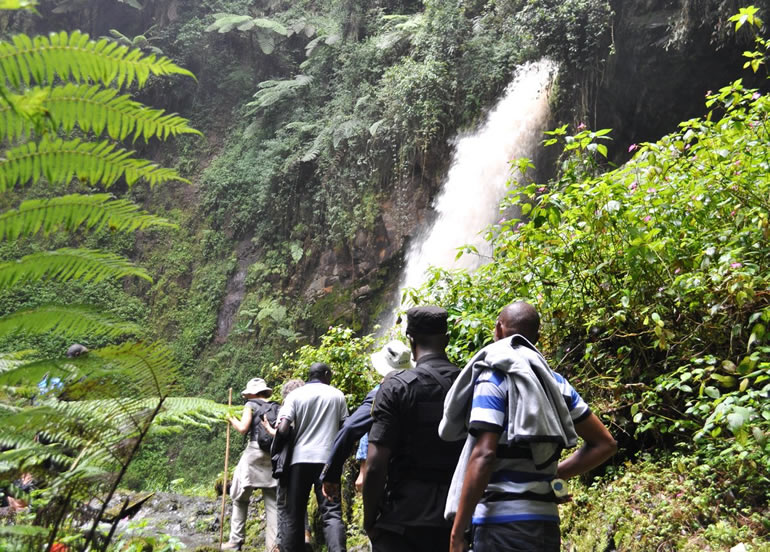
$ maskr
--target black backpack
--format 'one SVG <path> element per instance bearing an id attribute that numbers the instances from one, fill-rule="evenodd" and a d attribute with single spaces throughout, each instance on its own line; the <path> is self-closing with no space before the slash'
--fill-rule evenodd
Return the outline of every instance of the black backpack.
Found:
<path id="1" fill-rule="evenodd" d="M 273 438 L 262 425 L 261 421 L 263 417 L 273 426 L 275 426 L 280 405 L 272 401 L 263 401 L 258 399 L 247 402 L 252 410 L 251 440 L 256 441 L 262 450 L 269 453 L 273 442 Z"/>

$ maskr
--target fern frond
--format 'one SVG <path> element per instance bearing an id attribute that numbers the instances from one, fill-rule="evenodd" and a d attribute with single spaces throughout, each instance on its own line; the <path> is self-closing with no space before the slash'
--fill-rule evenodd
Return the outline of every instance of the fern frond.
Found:
<path id="1" fill-rule="evenodd" d="M 173 393 L 176 376 L 177 363 L 170 349 L 159 343 L 132 342 L 101 348 L 91 353 L 103 360 L 113 374 L 125 373 L 131 376 L 131 384 L 135 397 L 143 397 L 150 396 L 166 397 Z"/>
<path id="2" fill-rule="evenodd" d="M 312 76 L 299 74 L 293 79 L 280 81 L 274 80 L 263 81 L 257 86 L 261 89 L 254 94 L 254 101 L 247 103 L 245 106 L 257 109 L 265 108 L 281 100 L 293 95 L 296 91 L 303 87 L 308 86 L 313 80 Z"/>
<path id="3" fill-rule="evenodd" d="M 64 248 L 59 250 L 39 252 L 23 257 L 17 261 L 0 263 L 0 290 L 18 284 L 44 279 L 53 279 L 61 281 L 77 280 L 98 282 L 107 279 L 135 276 L 152 281 L 148 273 L 143 269 L 138 267 L 125 257 L 111 253 L 85 249 Z"/>
<path id="4" fill-rule="evenodd" d="M 190 183 L 174 170 L 161 167 L 147 160 L 134 158 L 132 152 L 107 142 L 83 142 L 78 139 L 68 140 L 43 138 L 39 143 L 31 142 L 6 150 L 4 157 L 0 157 L 0 193 L 21 185 L 44 178 L 54 184 L 67 184 L 73 176 L 83 181 L 94 183 L 100 182 L 107 188 L 123 176 L 130 187 L 139 179 L 145 179 L 151 186 L 173 180 Z"/>
<path id="5" fill-rule="evenodd" d="M 55 444 L 43 445 L 37 442 L 33 439 L 21 439 L 17 434 L 12 436 L 6 435 L 0 435 L 0 447 L 11 449 L 0 452 L 0 465 L 3 465 L 6 469 L 21 469 L 25 467 L 50 461 L 55 462 L 61 466 L 67 466 L 72 463 L 72 459 L 64 453 L 62 445 L 57 443 Z"/>
<path id="6" fill-rule="evenodd" d="M 48 535 L 48 529 L 43 527 L 32 525 L 2 525 L 0 528 L 0 536 L 5 537 L 44 537 Z"/>
<path id="7" fill-rule="evenodd" d="M 37 199 L 23 202 L 18 209 L 10 210 L 0 214 L 0 240 L 14 240 L 23 236 L 27 237 L 41 232 L 44 236 L 57 231 L 73 232 L 83 225 L 87 228 L 100 230 L 107 227 L 112 231 L 126 232 L 154 227 L 177 227 L 165 219 L 139 210 L 138 206 L 127 200 L 118 200 L 109 194 L 95 194 L 91 195 L 73 194 L 49 199 Z"/>
<path id="8" fill-rule="evenodd" d="M 29 87 L 32 82 L 39 84 L 51 84 L 57 78 L 63 81 L 88 82 L 100 82 L 105 85 L 114 85 L 118 88 L 132 85 L 135 81 L 141 88 L 152 74 L 159 76 L 177 74 L 194 77 L 190 72 L 178 66 L 166 57 L 158 57 L 154 54 L 146 55 L 139 49 L 132 49 L 105 38 L 95 41 L 87 34 L 76 31 L 69 33 L 63 31 L 47 36 L 37 36 L 33 38 L 23 34 L 15 35 L 8 41 L 0 41 L 0 72 L 13 88 Z"/>
<path id="9" fill-rule="evenodd" d="M 1 373 L 0 374 L 0 385 L 10 386 L 21 385 L 27 385 L 34 386 L 41 382 L 45 377 L 65 379 L 70 378 L 76 378 L 80 373 L 74 364 L 57 359 L 46 359 L 46 360 L 23 363 Z"/>
<path id="10" fill-rule="evenodd" d="M 48 305 L 26 310 L 20 310 L 0 318 L 0 337 L 20 333 L 28 335 L 38 335 L 50 333 L 68 337 L 98 336 L 115 337 L 142 333 L 142 328 L 135 324 L 119 321 L 100 312 L 96 308 L 80 306 L 52 306 Z"/>
<path id="11" fill-rule="evenodd" d="M 34 96 L 43 91 L 43 100 L 40 105 L 49 119 L 66 132 L 71 132 L 76 126 L 85 132 L 91 132 L 100 136 L 105 130 L 111 139 L 122 140 L 131 135 L 134 141 L 141 136 L 146 141 L 153 137 L 164 139 L 181 134 L 189 133 L 202 134 L 188 125 L 189 121 L 173 113 L 167 114 L 163 109 L 153 109 L 131 99 L 129 95 L 119 95 L 118 90 L 94 85 L 69 83 L 49 89 L 33 88 L 25 93 Z M 34 129 L 33 122 L 9 104 L 0 106 L 0 129 L 5 128 L 5 139 L 14 140 L 29 136 Z"/>
<path id="12" fill-rule="evenodd" d="M 225 422 L 227 416 L 231 414 L 228 406 L 210 400 L 197 397 L 169 397 L 165 401 L 161 410 L 156 418 L 151 431 L 155 433 L 166 433 L 181 430 L 183 426 L 191 425 L 211 430 L 211 425 Z"/>

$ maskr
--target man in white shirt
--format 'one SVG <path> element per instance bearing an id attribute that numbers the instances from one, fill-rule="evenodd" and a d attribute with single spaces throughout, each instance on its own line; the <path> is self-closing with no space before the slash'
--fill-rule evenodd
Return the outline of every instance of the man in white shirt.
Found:
<path id="1" fill-rule="evenodd" d="M 279 422 L 277 440 L 291 440 L 293 447 L 286 491 L 286 534 L 282 536 L 283 549 L 288 552 L 302 552 L 304 548 L 304 521 L 310 489 L 314 487 L 323 523 L 324 534 L 329 552 L 346 552 L 345 528 L 342 519 L 341 504 L 326 500 L 321 489 L 320 474 L 330 454 L 335 436 L 347 414 L 347 406 L 343 393 L 329 385 L 332 377 L 332 370 L 325 363 L 314 363 L 311 367 L 306 385 L 289 394 L 278 415 Z"/>

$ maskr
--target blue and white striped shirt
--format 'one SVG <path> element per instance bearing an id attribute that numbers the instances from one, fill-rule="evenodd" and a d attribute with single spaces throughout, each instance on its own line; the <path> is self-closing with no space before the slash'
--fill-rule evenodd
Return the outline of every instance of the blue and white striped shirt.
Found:
<path id="1" fill-rule="evenodd" d="M 491 431 L 500 434 L 497 457 L 490 480 L 483 497 L 475 509 L 472 521 L 475 525 L 537 520 L 559 522 L 558 511 L 549 483 L 555 478 L 558 459 L 541 469 L 536 468 L 528 446 L 510 446 L 506 432 L 509 394 L 509 381 L 503 372 L 488 368 L 481 373 L 475 383 L 469 427 L 472 433 Z M 555 372 L 551 372 L 560 390 L 573 422 L 578 423 L 591 413 L 588 406 L 565 378 Z"/>

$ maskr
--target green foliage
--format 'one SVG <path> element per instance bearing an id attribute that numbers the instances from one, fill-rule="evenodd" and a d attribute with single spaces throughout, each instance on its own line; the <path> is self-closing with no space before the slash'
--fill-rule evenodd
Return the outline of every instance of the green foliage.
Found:
<path id="1" fill-rule="evenodd" d="M 563 539 L 567 547 L 586 552 L 599 552 L 610 548 L 632 552 L 651 550 L 693 552 L 708 550 L 726 550 L 742 542 L 748 550 L 764 551 L 768 549 L 766 537 L 770 520 L 767 510 L 743 508 L 736 500 L 744 483 L 739 464 L 727 456 L 719 466 L 706 465 L 696 456 L 670 454 L 658 459 L 647 457 L 637 464 L 627 463 L 589 486 L 576 481 L 570 482 L 573 501 L 560 508 Z"/>
<path id="2" fill-rule="evenodd" d="M 50 548 L 61 531 L 70 532 L 68 543 L 78 549 L 104 549 L 111 536 L 96 539 L 97 528 L 111 498 L 154 420 L 162 432 L 174 431 L 182 425 L 207 426 L 229 412 L 210 400 L 168 397 L 176 390 L 176 362 L 169 349 L 159 343 L 125 340 L 143 333 L 138 325 L 122 322 L 96 308 L 61 304 L 44 304 L 29 308 L 7 308 L 0 317 L 0 337 L 6 345 L 38 336 L 94 342 L 104 338 L 124 341 L 99 347 L 72 359 L 46 355 L 44 351 L 6 352 L 0 370 L 0 478 L 4 486 L 24 473 L 33 475 L 42 489 L 29 496 L 30 516 L 16 520 L 15 531 L 3 531 L 3 549 L 15 542 L 29 548 Z M 15 35 L 10 42 L 0 42 L 0 61 L 4 74 L 0 87 L 3 142 L 8 146 L 0 162 L 0 192 L 7 194 L 17 185 L 45 180 L 48 186 L 66 189 L 74 178 L 91 185 L 109 186 L 119 180 L 131 185 L 142 178 L 151 184 L 181 179 L 173 170 L 131 157 L 131 153 L 109 142 L 55 137 L 79 130 L 88 134 L 105 132 L 114 139 L 175 135 L 194 132 L 184 119 L 147 108 L 116 92 L 122 85 L 144 85 L 149 75 L 190 74 L 164 58 L 149 57 L 106 40 L 91 42 L 86 34 L 62 32 L 49 38 Z M 0 263 L 0 296 L 7 300 L 20 289 L 33 288 L 38 281 L 96 287 L 103 281 L 136 278 L 150 280 L 148 273 L 119 254 L 79 246 L 40 251 L 35 239 L 87 241 L 105 232 L 131 232 L 140 228 L 171 226 L 167 221 L 140 211 L 135 204 L 104 194 L 90 196 L 80 194 L 26 201 L 21 204 L 0 214 L 0 235 L 10 259 Z M 84 520 L 72 514 L 96 496 L 102 501 Z M 114 89 L 68 83 L 70 79 L 80 83 L 99 82 Z M 50 84 L 55 80 L 66 81 L 51 88 L 30 85 Z"/>
<path id="3" fill-rule="evenodd" d="M 259 46 L 263 53 L 267 55 L 272 54 L 276 46 L 275 37 L 286 37 L 291 34 L 290 30 L 278 22 L 272 20 L 261 18 L 256 18 L 244 15 L 238 15 L 223 13 L 214 13 L 216 21 L 206 28 L 206 32 L 216 31 L 219 33 L 226 33 L 234 29 L 241 31 L 254 31 L 256 35 Z"/>
<path id="4" fill-rule="evenodd" d="M 285 98 L 295 95 L 298 90 L 308 85 L 312 82 L 313 78 L 305 75 L 297 75 L 294 79 L 283 81 L 265 81 L 259 84 L 260 89 L 254 96 L 255 100 L 245 105 L 247 107 L 261 108 L 267 107 Z"/>
<path id="5" fill-rule="evenodd" d="M 140 230 L 152 227 L 167 227 L 174 226 L 164 219 L 141 211 L 132 202 L 125 200 L 117 200 L 109 194 L 73 194 L 49 199 L 23 201 L 17 209 L 10 209 L 0 214 L 0 237 L 8 241 L 38 235 L 47 236 L 54 232 L 62 231 L 71 233 L 82 227 L 95 231 L 108 228 L 112 231 L 119 232 Z"/>
<path id="6" fill-rule="evenodd" d="M 538 2 L 530 2 L 517 16 L 532 32 L 538 50 L 544 55 L 573 69 L 578 71 L 596 67 L 597 61 L 607 56 L 610 39 L 610 30 L 613 14 L 610 3 L 605 0 L 569 0 L 563 1 L 546 0 Z"/>
<path id="7" fill-rule="evenodd" d="M 356 337 L 350 328 L 330 327 L 321 338 L 318 346 L 305 345 L 294 352 L 284 354 L 280 361 L 269 369 L 268 381 L 281 382 L 293 378 L 306 379 L 309 367 L 313 362 L 323 362 L 329 365 L 333 372 L 332 385 L 344 392 L 350 407 L 359 404 L 370 390 L 375 386 L 380 377 L 372 368 L 369 357 L 376 350 L 377 340 L 371 335 Z"/>
<path id="8" fill-rule="evenodd" d="M 64 131 L 69 133 L 77 126 L 84 132 L 92 131 L 99 136 L 106 130 L 109 137 L 115 140 L 123 140 L 133 134 L 133 141 L 141 136 L 146 141 L 153 136 L 163 139 L 185 133 L 201 134 L 189 127 L 187 120 L 174 114 L 165 114 L 164 110 L 150 109 L 133 100 L 127 94 L 119 95 L 118 89 L 102 88 L 97 85 L 70 83 L 49 88 L 37 88 L 25 91 L 25 95 L 33 97 L 36 103 L 36 108 L 42 111 Z M 20 101 L 18 96 L 9 97 L 10 102 L 0 110 L 0 119 L 5 125 L 8 139 L 14 140 L 31 134 L 34 129 L 30 120 L 21 112 L 13 109 L 13 100 Z"/>
<path id="9" fill-rule="evenodd" d="M 136 183 L 139 179 L 143 179 L 154 185 L 175 180 L 185 182 L 189 181 L 180 177 L 174 169 L 160 167 L 147 160 L 134 159 L 131 152 L 106 142 L 83 142 L 79 139 L 68 140 L 44 138 L 38 142 L 31 142 L 7 149 L 4 157 L 0 162 L 0 193 L 32 181 L 37 181 L 44 178 L 54 184 L 63 184 L 68 182 L 74 177 L 93 184 L 99 182 L 108 187 L 114 184 L 120 178 L 124 178 L 129 185 Z"/>
<path id="10" fill-rule="evenodd" d="M 55 79 L 78 82 L 98 81 L 105 86 L 114 85 L 119 88 L 130 86 L 135 83 L 141 88 L 151 75 L 159 76 L 178 75 L 193 76 L 190 72 L 176 65 L 165 57 L 145 56 L 139 49 L 132 49 L 105 38 L 98 41 L 91 40 L 87 34 L 76 31 L 70 33 L 62 32 L 31 38 L 23 34 L 12 36 L 10 42 L 0 42 L 0 64 L 5 78 L 12 87 L 30 86 L 31 82 L 52 84 Z"/>

